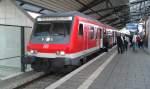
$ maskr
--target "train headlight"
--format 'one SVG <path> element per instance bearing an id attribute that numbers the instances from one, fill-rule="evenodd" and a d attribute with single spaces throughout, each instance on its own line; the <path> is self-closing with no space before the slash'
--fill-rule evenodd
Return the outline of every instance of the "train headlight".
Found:
<path id="1" fill-rule="evenodd" d="M 35 50 L 30 50 L 30 53 L 33 54 L 37 54 L 37 51 Z"/>
<path id="2" fill-rule="evenodd" d="M 30 50 L 30 53 L 33 54 L 34 52 L 34 50 Z"/>
<path id="3" fill-rule="evenodd" d="M 60 51 L 60 55 L 63 55 L 61 56 L 65 55 L 65 52 L 64 51 Z"/>
<path id="4" fill-rule="evenodd" d="M 65 52 L 63 51 L 58 51 L 57 50 L 56 55 L 59 55 L 64 56 L 65 54 Z"/>

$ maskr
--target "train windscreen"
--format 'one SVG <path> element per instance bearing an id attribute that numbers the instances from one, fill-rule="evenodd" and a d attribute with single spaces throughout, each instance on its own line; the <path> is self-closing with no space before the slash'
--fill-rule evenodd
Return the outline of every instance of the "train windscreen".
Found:
<path id="1" fill-rule="evenodd" d="M 72 21 L 44 21 L 46 22 L 42 21 L 44 22 L 37 22 L 35 25 L 31 40 L 33 43 L 49 43 L 53 44 L 56 43 L 60 44 L 69 42 L 71 31 L 71 29 Z"/>

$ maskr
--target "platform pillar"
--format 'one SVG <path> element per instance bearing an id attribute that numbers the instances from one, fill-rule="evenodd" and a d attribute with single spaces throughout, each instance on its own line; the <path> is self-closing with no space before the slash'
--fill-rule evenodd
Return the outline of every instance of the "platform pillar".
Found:
<path id="1" fill-rule="evenodd" d="M 24 27 L 21 27 L 21 72 L 25 72 L 26 68 L 26 64 L 24 63 L 25 51 L 25 40 L 24 35 L 25 37 L 24 32 L 25 34 L 24 30 Z"/>

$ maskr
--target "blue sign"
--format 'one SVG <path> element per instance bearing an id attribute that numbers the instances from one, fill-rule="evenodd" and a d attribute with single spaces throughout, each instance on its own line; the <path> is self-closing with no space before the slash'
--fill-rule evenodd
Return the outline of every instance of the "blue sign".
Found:
<path id="1" fill-rule="evenodd" d="M 134 30 L 134 31 L 138 30 L 138 23 L 130 23 L 126 24 L 126 29 L 129 30 Z"/>

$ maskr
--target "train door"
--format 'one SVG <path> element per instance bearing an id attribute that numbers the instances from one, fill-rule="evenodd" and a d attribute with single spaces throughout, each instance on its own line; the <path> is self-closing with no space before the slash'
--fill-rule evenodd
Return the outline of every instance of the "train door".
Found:
<path id="1" fill-rule="evenodd" d="M 115 43 L 115 31 L 113 31 L 113 46 Z"/>
<path id="2" fill-rule="evenodd" d="M 104 32 L 103 28 L 100 28 L 101 32 L 100 35 L 101 33 L 100 40 L 100 47 L 103 48 L 103 40 Z"/>
<path id="3" fill-rule="evenodd" d="M 84 25 L 83 29 L 84 28 L 83 32 L 84 42 L 84 50 L 88 49 L 88 27 L 85 23 Z"/>
<path id="4" fill-rule="evenodd" d="M 97 38 L 96 36 L 97 41 L 97 45 L 100 49 L 101 47 L 101 29 L 99 28 L 97 28 L 97 36 L 96 34 Z"/>
<path id="5" fill-rule="evenodd" d="M 86 50 L 88 47 L 88 42 L 87 29 L 88 31 L 86 24 L 80 23 L 79 26 L 79 35 L 83 37 L 82 43 L 84 44 L 79 44 L 83 46 L 82 48 L 84 48 L 81 50 Z"/>
<path id="6" fill-rule="evenodd" d="M 105 48 L 105 46 L 108 41 L 107 37 L 106 28 L 103 28 L 103 36 L 102 41 L 103 39 L 102 48 Z"/>

